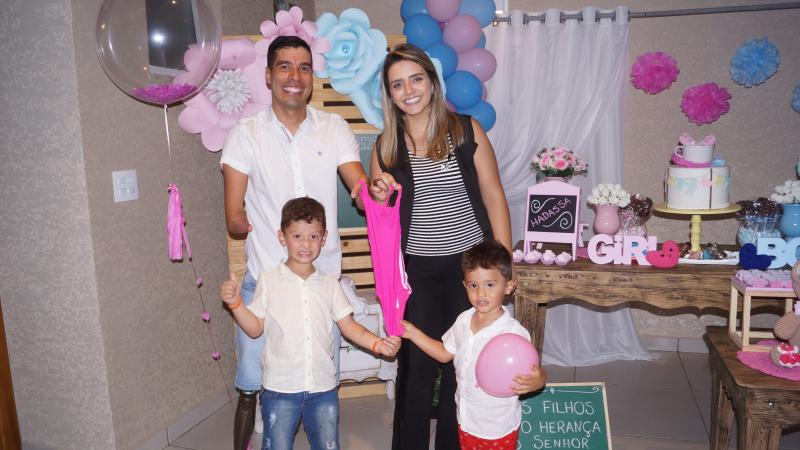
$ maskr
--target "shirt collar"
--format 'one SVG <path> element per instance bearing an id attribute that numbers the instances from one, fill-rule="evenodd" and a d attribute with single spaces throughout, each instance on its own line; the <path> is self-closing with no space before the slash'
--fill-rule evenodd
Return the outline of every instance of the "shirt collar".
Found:
<path id="1" fill-rule="evenodd" d="M 512 318 L 505 305 L 500 305 L 503 310 L 503 314 L 494 321 L 493 323 L 477 332 L 474 336 L 477 336 L 485 332 L 488 332 L 494 328 L 502 326 Z M 472 312 L 473 316 L 476 311 L 473 307 Z"/>
<path id="2" fill-rule="evenodd" d="M 280 264 L 278 269 L 280 274 L 283 276 L 288 276 L 293 277 L 301 281 L 310 281 L 323 278 L 320 272 L 315 265 L 315 271 L 305 280 L 300 276 L 294 272 L 287 266 L 285 261 Z"/>
<path id="3" fill-rule="evenodd" d="M 302 122 L 298 128 L 298 133 L 304 126 L 309 126 L 316 129 L 319 120 L 318 111 L 307 104 L 306 109 L 306 119 Z M 271 105 L 265 109 L 266 114 L 268 123 L 273 124 L 280 127 L 285 127 L 278 119 Z"/>

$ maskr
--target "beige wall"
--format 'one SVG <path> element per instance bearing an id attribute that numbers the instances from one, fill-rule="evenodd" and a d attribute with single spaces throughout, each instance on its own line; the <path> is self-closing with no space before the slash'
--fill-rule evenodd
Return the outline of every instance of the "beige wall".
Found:
<path id="1" fill-rule="evenodd" d="M 679 135 L 685 131 L 697 137 L 716 134 L 719 153 L 726 158 L 733 170 L 732 201 L 768 196 L 774 186 L 795 176 L 793 168 L 800 152 L 797 142 L 800 137 L 800 115 L 790 108 L 791 93 L 800 78 L 800 10 L 777 11 L 643 19 L 631 20 L 629 65 L 639 54 L 649 51 L 665 51 L 677 59 L 681 72 L 677 81 L 670 89 L 652 97 L 627 85 L 624 128 L 624 187 L 631 192 L 640 192 L 658 201 L 663 201 L 662 179 L 670 153 Z M 728 73 L 729 61 L 734 52 L 746 39 L 767 36 L 778 46 L 782 61 L 778 73 L 761 86 L 746 89 L 732 82 Z M 622 3 L 635 12 L 674 9 L 773 3 L 769 0 L 705 1 L 689 0 L 630 1 L 608 0 L 510 0 L 510 9 L 519 9 L 533 13 L 552 8 L 576 10 L 587 5 L 610 9 Z M 689 123 L 680 110 L 680 99 L 685 88 L 711 80 L 727 88 L 732 94 L 731 111 L 714 124 L 699 126 Z M 677 315 L 668 313 L 668 317 L 634 309 L 636 324 L 641 334 L 666 336 L 699 337 L 706 324 L 723 322 L 720 316 Z M 328 11 L 338 13 L 349 7 L 357 7 L 366 11 L 374 27 L 388 34 L 401 34 L 403 24 L 399 17 L 400 0 L 373 2 L 366 0 L 317 0 L 317 13 Z M 664 240 L 688 241 L 689 221 L 653 217 L 647 224 L 649 232 Z M 734 219 L 704 220 L 702 228 L 702 242 L 734 243 L 737 224 Z M 502 120 L 503 110 L 498 110 L 498 120 Z"/>
<path id="2" fill-rule="evenodd" d="M 0 167 L 0 252 L 3 256 L 0 283 L 12 371 L 23 440 L 29 446 L 59 449 L 132 449 L 157 434 L 203 400 L 221 392 L 232 381 L 233 335 L 229 315 L 221 309 L 216 292 L 227 266 L 219 156 L 203 150 L 197 137 L 181 132 L 175 122 L 180 108 L 170 111 L 175 180 L 182 189 L 187 226 L 198 274 L 205 279 L 205 285 L 198 293 L 190 263 L 170 263 L 167 257 L 166 235 L 167 185 L 171 180 L 162 111 L 129 98 L 111 83 L 96 60 L 94 26 L 101 1 L 16 1 L 4 2 L 4 14 L 0 15 L 0 56 L 16 64 L 3 64 L 0 82 L 4 108 L 0 109 L 3 161 Z M 111 171 L 133 169 L 138 173 L 139 201 L 113 203 Z M 210 355 L 210 337 L 222 353 L 222 375 Z M 211 336 L 199 316 L 203 309 L 200 294 L 212 315 Z M 220 1 L 212 3 L 219 14 Z"/>

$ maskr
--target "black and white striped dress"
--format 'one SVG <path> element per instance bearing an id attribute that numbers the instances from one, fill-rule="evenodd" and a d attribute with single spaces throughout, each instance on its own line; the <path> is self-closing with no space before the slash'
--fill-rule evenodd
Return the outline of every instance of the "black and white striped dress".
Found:
<path id="1" fill-rule="evenodd" d="M 440 256 L 460 253 L 483 241 L 483 233 L 477 221 L 464 184 L 456 157 L 452 151 L 446 160 L 434 161 L 429 158 L 409 154 L 414 182 L 414 195 L 411 220 L 406 247 L 406 254 L 425 256 Z"/>

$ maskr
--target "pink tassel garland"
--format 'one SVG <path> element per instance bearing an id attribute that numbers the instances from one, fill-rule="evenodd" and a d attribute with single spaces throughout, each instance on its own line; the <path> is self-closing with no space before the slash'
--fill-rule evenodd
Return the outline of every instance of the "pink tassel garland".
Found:
<path id="1" fill-rule="evenodd" d="M 188 236 L 185 229 L 185 220 L 182 208 L 182 202 L 180 190 L 177 185 L 173 183 L 168 186 L 169 195 L 167 221 L 168 244 L 169 250 L 169 259 L 173 261 L 183 260 L 182 249 L 184 245 L 186 248 L 187 257 L 191 259 L 191 251 Z"/>

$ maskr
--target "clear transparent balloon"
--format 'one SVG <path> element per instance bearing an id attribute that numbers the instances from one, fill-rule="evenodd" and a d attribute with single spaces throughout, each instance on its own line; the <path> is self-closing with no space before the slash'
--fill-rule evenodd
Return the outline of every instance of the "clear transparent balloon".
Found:
<path id="1" fill-rule="evenodd" d="M 106 0 L 101 7 L 96 27 L 97 53 L 103 69 L 116 86 L 129 95 L 141 101 L 159 105 L 167 105 L 187 99 L 201 90 L 214 72 L 220 55 L 220 27 L 216 16 L 206 0 Z"/>

